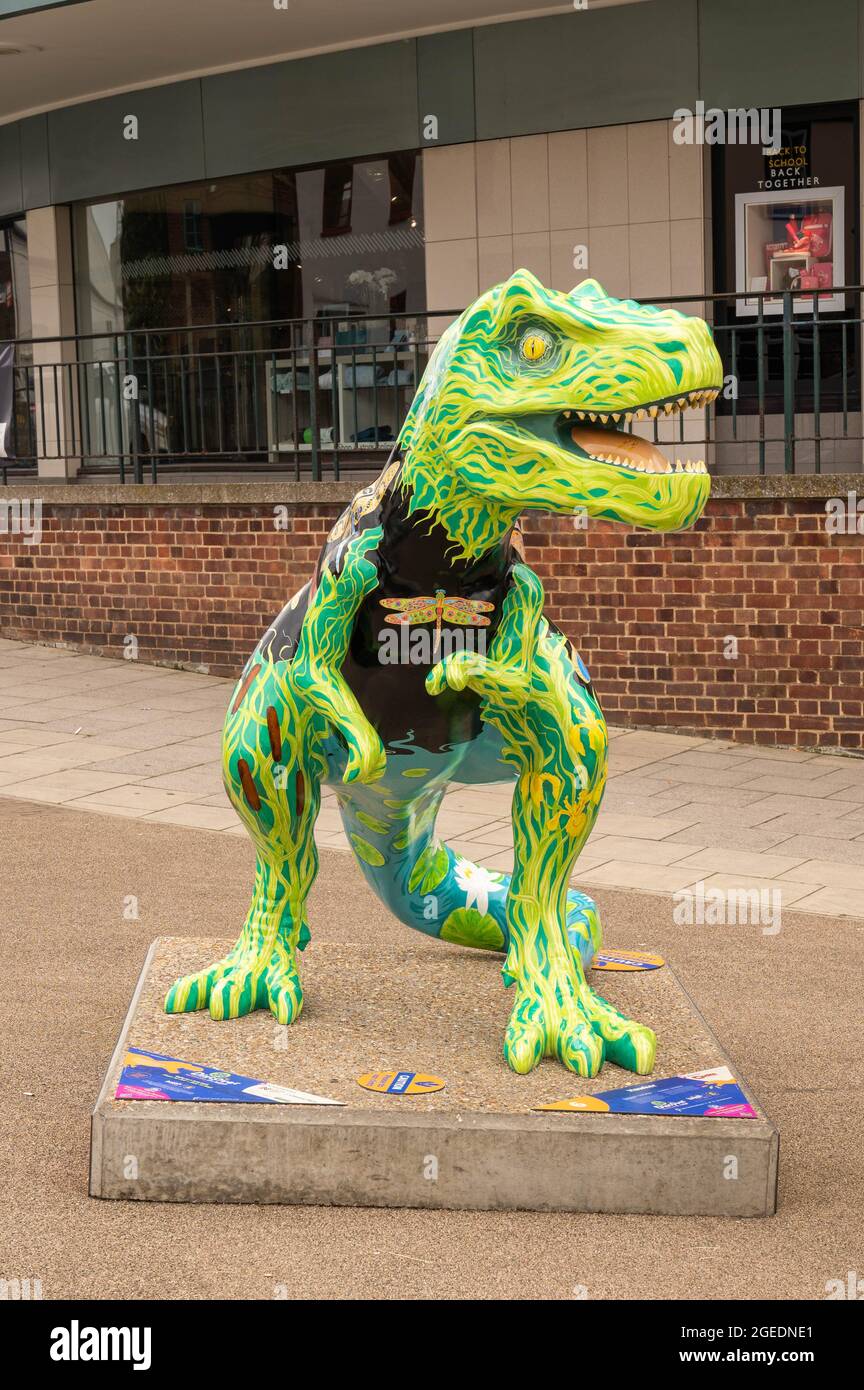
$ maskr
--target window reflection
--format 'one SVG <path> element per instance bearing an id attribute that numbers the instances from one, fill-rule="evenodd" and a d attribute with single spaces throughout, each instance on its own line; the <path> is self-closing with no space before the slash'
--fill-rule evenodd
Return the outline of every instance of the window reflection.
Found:
<path id="1" fill-rule="evenodd" d="M 372 314 L 425 309 L 422 215 L 416 153 L 408 152 L 369 161 L 340 162 L 321 168 L 252 174 L 205 184 L 181 185 L 127 195 L 123 199 L 79 206 L 75 211 L 76 275 L 80 332 L 91 333 L 292 318 L 314 319 L 332 312 Z M 274 265 L 274 248 L 284 247 L 278 270 Z"/>
<path id="2" fill-rule="evenodd" d="M 0 341 L 30 337 L 30 302 L 27 251 L 26 224 L 23 219 L 0 223 Z"/>
<path id="3" fill-rule="evenodd" d="M 22 461 L 33 457 L 33 402 L 28 388 L 27 367 L 32 361 L 32 347 L 25 341 L 13 346 L 10 340 L 31 338 L 30 294 L 25 219 L 0 222 L 0 462 L 16 458 Z"/>
<path id="4" fill-rule="evenodd" d="M 315 428 L 321 445 L 381 447 L 393 441 L 415 381 L 407 346 L 416 336 L 417 316 L 425 311 L 425 273 L 419 155 L 411 151 L 365 161 L 340 161 L 324 167 L 272 171 L 210 182 L 159 188 L 73 209 L 78 332 L 95 336 L 80 343 L 85 393 L 85 453 L 111 461 L 121 455 L 256 457 L 276 464 L 289 451 L 309 450 Z M 130 372 L 136 379 L 136 401 L 117 403 Z"/>

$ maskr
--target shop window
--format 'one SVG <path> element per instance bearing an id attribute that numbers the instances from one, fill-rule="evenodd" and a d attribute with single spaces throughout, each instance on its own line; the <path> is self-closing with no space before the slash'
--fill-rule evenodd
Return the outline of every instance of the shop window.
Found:
<path id="1" fill-rule="evenodd" d="M 792 302 L 795 317 L 793 369 L 796 411 L 812 411 L 816 399 L 815 382 L 819 378 L 819 403 L 821 411 L 857 409 L 860 405 L 858 297 L 841 289 L 858 283 L 858 103 L 839 103 L 811 108 L 784 109 L 780 148 L 772 152 L 756 144 L 714 146 L 712 153 L 714 288 L 717 294 L 735 292 L 736 298 L 715 304 L 715 335 L 728 373 L 736 377 L 736 410 L 746 414 L 759 409 L 760 391 L 766 413 L 783 409 L 783 290 L 798 291 Z M 732 412 L 732 397 L 719 398 L 718 413 Z M 813 326 L 814 311 L 819 316 L 818 332 Z M 760 301 L 763 327 L 759 328 Z"/>
<path id="2" fill-rule="evenodd" d="M 30 337 L 30 306 L 27 252 L 26 222 L 22 219 L 0 223 L 0 341 Z"/>
<path id="3" fill-rule="evenodd" d="M 416 152 L 410 151 L 373 160 L 346 162 L 315 168 L 258 173 L 208 183 L 156 189 L 74 208 L 75 277 L 80 331 L 90 333 L 288 319 L 316 319 L 329 314 L 378 315 L 425 310 L 425 265 L 422 224 L 422 185 Z"/>
<path id="4" fill-rule="evenodd" d="M 32 400 L 28 395 L 26 369 L 32 361 L 32 349 L 26 341 L 31 335 L 30 295 L 27 250 L 26 223 L 23 218 L 0 223 L 0 460 L 32 457 L 34 447 Z M 19 339 L 17 345 L 10 340 Z"/>
<path id="5" fill-rule="evenodd" d="M 78 323 L 82 341 L 92 454 L 111 457 L 132 446 L 129 424 L 116 425 L 117 347 L 139 380 L 139 447 L 169 453 L 179 439 L 185 452 L 240 449 L 261 438 L 276 379 L 282 415 L 292 415 L 285 365 L 295 351 L 308 385 L 308 349 L 314 342 L 322 352 L 319 386 L 331 368 L 325 353 L 336 344 L 359 348 L 368 358 L 356 368 L 377 380 L 375 352 L 417 329 L 394 316 L 425 312 L 425 264 L 418 154 L 411 152 L 302 169 L 286 169 L 131 193 L 113 200 L 79 205 L 73 209 L 74 257 Z M 358 420 L 342 377 L 337 378 L 333 397 L 341 396 L 346 436 L 368 429 L 358 392 Z M 295 422 L 279 417 L 280 439 Z"/>

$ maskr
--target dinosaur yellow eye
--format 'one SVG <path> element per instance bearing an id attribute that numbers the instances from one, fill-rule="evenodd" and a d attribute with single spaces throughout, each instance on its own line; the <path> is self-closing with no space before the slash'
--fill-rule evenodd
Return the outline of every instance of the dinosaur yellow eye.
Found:
<path id="1" fill-rule="evenodd" d="M 522 340 L 520 347 L 522 358 L 531 361 L 537 361 L 543 358 L 549 350 L 550 346 L 548 339 L 538 333 L 529 333 Z"/>

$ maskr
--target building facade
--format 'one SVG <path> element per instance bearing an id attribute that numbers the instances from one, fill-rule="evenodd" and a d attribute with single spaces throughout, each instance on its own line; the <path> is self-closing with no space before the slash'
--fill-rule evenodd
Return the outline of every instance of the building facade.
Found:
<path id="1" fill-rule="evenodd" d="M 812 333 L 795 338 L 796 412 L 804 418 L 796 467 L 815 466 L 808 422 L 819 412 L 819 467 L 861 467 L 859 302 L 824 290 L 861 283 L 859 141 L 861 5 L 858 0 L 762 0 L 597 0 L 549 6 L 472 1 L 368 6 L 274 0 L 237 8 L 222 0 L 190 0 L 179 16 L 158 0 L 133 15 L 106 0 L 51 5 L 1 0 L 0 31 L 0 339 L 84 337 L 79 346 L 35 346 L 35 361 L 102 361 L 113 352 L 111 335 L 159 329 L 158 354 L 180 354 L 184 329 L 199 328 L 204 352 L 231 351 L 238 340 L 217 330 L 265 322 L 382 316 L 375 343 L 393 343 L 395 325 L 418 337 L 412 316 L 430 313 L 421 334 L 435 336 L 445 317 L 521 265 L 562 291 L 589 274 L 618 296 L 682 300 L 715 321 L 738 404 L 718 404 L 716 465 L 725 472 L 782 468 L 780 435 L 757 451 L 760 412 L 777 421 L 783 384 L 780 289 L 819 289 L 821 397 L 814 403 Z M 151 404 L 145 453 L 172 430 L 171 393 Z M 106 386 L 89 382 L 80 430 L 98 434 Z M 385 444 L 402 403 L 396 399 L 392 418 L 370 424 L 361 408 L 353 435 Z M 40 471 L 67 477 L 81 466 L 58 447 Z M 716 130 L 716 114 L 763 117 L 762 127 Z M 98 39 L 101 63 L 64 62 L 65 53 L 80 54 Z M 277 400 L 267 442 L 287 431 Z M 106 458 L 121 445 L 107 428 L 100 444 Z M 266 409 L 243 385 L 246 414 Z M 163 19 L 171 44 L 151 42 Z M 63 421 L 44 428 L 61 444 Z M 768 326 L 757 337 L 758 304 Z M 194 447 L 206 454 L 207 429 Z"/>
<path id="2" fill-rule="evenodd" d="M 675 302 L 711 320 L 728 377 L 715 408 L 686 415 L 681 436 L 653 435 L 674 456 L 692 444 L 720 476 L 698 536 L 648 536 L 597 523 L 582 531 L 567 518 L 532 517 L 527 556 L 543 578 L 550 613 L 582 649 L 612 719 L 764 742 L 862 749 L 861 633 L 864 629 L 864 565 L 854 511 L 862 467 L 860 107 L 864 96 L 864 0 L 589 0 L 547 5 L 526 0 L 257 0 L 153 0 L 136 7 L 105 0 L 0 0 L 0 521 L 8 521 L 0 552 L 2 634 L 123 656 L 124 633 L 138 634 L 141 657 L 236 673 L 262 628 L 309 571 L 323 537 L 356 486 L 390 449 L 430 345 L 452 314 L 521 265 L 561 291 L 592 275 L 612 294 Z M 38 492 L 41 544 L 10 524 Z M 849 500 L 851 524 L 827 530 L 826 507 Z"/>

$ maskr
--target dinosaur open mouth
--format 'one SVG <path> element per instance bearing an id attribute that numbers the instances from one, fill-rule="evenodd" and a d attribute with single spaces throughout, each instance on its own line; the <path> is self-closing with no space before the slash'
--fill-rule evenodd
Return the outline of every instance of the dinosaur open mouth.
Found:
<path id="1" fill-rule="evenodd" d="M 716 399 L 718 388 L 689 391 L 685 396 L 647 403 L 624 411 L 588 411 L 577 409 L 563 411 L 556 419 L 555 430 L 562 447 L 577 450 L 583 456 L 636 472 L 665 474 L 688 473 L 706 473 L 704 459 L 677 458 L 673 464 L 652 441 L 627 432 L 626 426 L 633 420 L 662 418 L 679 413 L 688 407 L 701 407 Z M 684 453 L 691 447 L 685 440 L 672 446 Z"/>

